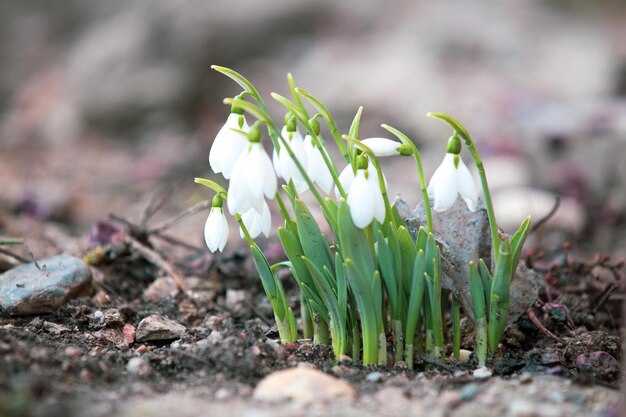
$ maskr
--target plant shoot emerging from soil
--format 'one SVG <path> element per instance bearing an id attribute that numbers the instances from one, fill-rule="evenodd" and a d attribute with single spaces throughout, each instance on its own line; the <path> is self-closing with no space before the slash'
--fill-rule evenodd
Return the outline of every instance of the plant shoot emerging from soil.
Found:
<path id="1" fill-rule="evenodd" d="M 444 159 L 427 186 L 418 149 L 406 135 L 391 126 L 381 125 L 396 138 L 370 138 L 359 140 L 359 128 L 362 112 L 359 108 L 346 134 L 342 134 L 326 106 L 308 92 L 296 86 L 293 78 L 288 74 L 290 99 L 272 92 L 271 97 L 287 110 L 282 124 L 270 117 L 265 101 L 247 79 L 231 69 L 215 66 L 215 70 L 235 80 L 244 90 L 240 95 L 223 101 L 231 107 L 231 114 L 215 139 L 209 155 L 211 169 L 229 181 L 228 190 L 208 179 L 196 178 L 196 182 L 207 186 L 216 193 L 205 229 L 205 241 L 212 252 L 224 250 L 228 236 L 228 227 L 223 208 L 223 201 L 239 225 L 242 236 L 248 243 L 266 294 L 272 306 L 281 341 L 285 343 L 296 341 L 300 331 L 276 271 L 287 267 L 300 288 L 301 334 L 319 344 L 331 344 L 336 357 L 347 354 L 367 365 L 388 363 L 388 340 L 391 344 L 393 363 L 403 361 L 412 369 L 416 354 L 425 354 L 437 361 L 445 361 L 447 299 L 452 298 L 451 310 L 453 353 L 459 356 L 461 308 L 454 295 L 442 288 L 442 261 L 440 245 L 435 239 L 431 209 L 441 213 L 451 209 L 459 193 L 472 212 L 478 207 L 478 194 L 473 180 L 460 155 L 464 143 L 478 169 L 489 220 L 492 243 L 491 260 L 476 259 L 470 262 L 469 278 L 476 335 L 475 354 L 481 367 L 485 364 L 489 352 L 494 354 L 506 328 L 510 287 L 530 225 L 530 218 L 526 219 L 514 235 L 509 238 L 498 231 L 483 164 L 468 132 L 457 120 L 445 114 L 428 113 L 447 123 L 453 130 Z M 414 157 L 424 205 L 426 225 L 411 233 L 388 196 L 387 181 L 377 158 L 394 156 Z M 287 259 L 274 265 L 270 263 L 254 240 L 261 234 L 269 237 L 272 222 L 268 202 L 276 201 L 282 220 L 277 232 Z M 343 159 L 341 169 L 332 158 L 327 143 L 320 133 L 320 122 L 324 122 Z M 322 212 L 326 225 L 319 224 L 300 195 L 310 191 Z M 272 152 L 266 152 L 262 130 L 267 132 Z M 278 177 L 285 181 L 281 188 L 277 188 Z M 250 126 L 246 117 L 257 119 Z M 323 235 L 322 230 L 330 230 L 330 236 Z"/>

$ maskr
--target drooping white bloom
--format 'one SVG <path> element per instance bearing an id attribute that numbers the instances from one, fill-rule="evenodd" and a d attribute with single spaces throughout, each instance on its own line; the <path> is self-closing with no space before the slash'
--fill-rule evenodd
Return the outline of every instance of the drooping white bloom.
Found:
<path id="1" fill-rule="evenodd" d="M 292 158 L 289 154 L 285 146 L 281 146 L 278 155 L 278 159 L 274 158 L 274 164 L 276 171 L 286 182 L 293 181 L 296 188 L 297 193 L 300 194 L 304 192 L 308 189 L 308 185 L 299 169 Z M 308 166 L 307 161 L 307 154 L 304 147 L 304 141 L 301 134 L 297 131 L 289 132 L 286 127 L 283 127 L 281 135 L 288 143 L 295 156 L 306 172 Z"/>
<path id="2" fill-rule="evenodd" d="M 211 252 L 219 251 L 222 252 L 228 239 L 229 231 L 228 224 L 225 216 L 222 207 L 212 207 L 212 208 L 205 224 L 204 233 L 205 243 Z"/>
<path id="3" fill-rule="evenodd" d="M 271 215 L 268 204 L 264 201 L 260 212 L 258 212 L 253 208 L 249 210 L 241 216 L 243 222 L 250 235 L 250 237 L 254 239 L 262 233 L 267 237 L 269 237 L 271 226 Z M 240 234 L 242 238 L 245 237 L 240 227 Z"/>
<path id="4" fill-rule="evenodd" d="M 349 206 L 352 219 L 356 226 L 360 228 L 364 228 L 370 224 L 375 219 L 382 223 L 385 218 L 385 209 L 384 202 L 380 188 L 378 179 L 376 175 L 372 175 L 370 170 L 363 169 L 359 169 L 356 174 L 348 192 L 347 202 Z M 376 168 L 373 172 L 376 173 Z"/>
<path id="5" fill-rule="evenodd" d="M 271 160 L 259 142 L 250 142 L 247 147 L 238 158 L 234 166 L 228 190 L 228 208 L 231 214 L 243 214 L 253 208 L 259 213 L 263 211 L 264 198 L 273 199 L 277 189 L 277 180 Z"/>
<path id="6" fill-rule="evenodd" d="M 450 153 L 446 153 L 445 157 L 431 179 L 428 188 L 428 194 L 430 199 L 434 201 L 433 209 L 438 212 L 442 212 L 451 208 L 454 204 L 459 193 L 470 210 L 475 212 L 478 201 L 478 193 L 473 179 L 468 169 L 458 154 Z"/>
<path id="7" fill-rule="evenodd" d="M 248 143 L 247 137 L 234 129 L 240 130 L 246 132 L 250 129 L 245 120 L 244 116 L 236 113 L 231 113 L 228 117 L 226 122 L 217 134 L 209 153 L 209 163 L 212 170 L 216 173 L 221 173 L 227 179 L 230 179 L 233 167 L 237 159 Z"/>
<path id="8" fill-rule="evenodd" d="M 400 154 L 400 148 L 402 145 L 402 143 L 388 139 L 384 138 L 368 138 L 361 141 L 363 144 L 370 148 L 375 155 L 379 157 L 391 156 Z"/>
<path id="9" fill-rule="evenodd" d="M 347 194 L 350 190 L 355 177 L 353 173 L 352 167 L 349 163 L 342 171 L 338 177 L 339 181 Z M 368 179 L 372 180 L 375 179 L 378 185 L 378 174 L 376 169 L 374 165 L 370 163 L 367 168 L 368 174 Z M 338 200 L 341 196 L 339 192 L 338 187 L 335 186 L 334 191 L 336 197 Z M 383 177 L 385 186 L 386 188 L 388 184 L 386 178 L 383 173 Z"/>
<path id="10" fill-rule="evenodd" d="M 325 193 L 329 194 L 332 188 L 333 180 L 331 173 L 326 163 L 322 154 L 323 150 L 314 145 L 311 135 L 306 135 L 303 145 L 306 153 L 307 163 L 307 173 L 311 180 L 320 186 Z"/>

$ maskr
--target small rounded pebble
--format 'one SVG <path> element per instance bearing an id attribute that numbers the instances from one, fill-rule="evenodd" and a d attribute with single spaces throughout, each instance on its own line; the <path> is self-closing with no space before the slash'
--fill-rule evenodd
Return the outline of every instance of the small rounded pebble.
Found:
<path id="1" fill-rule="evenodd" d="M 477 369 L 473 371 L 473 377 L 477 379 L 486 379 L 492 376 L 493 372 L 486 367 L 482 367 Z"/>

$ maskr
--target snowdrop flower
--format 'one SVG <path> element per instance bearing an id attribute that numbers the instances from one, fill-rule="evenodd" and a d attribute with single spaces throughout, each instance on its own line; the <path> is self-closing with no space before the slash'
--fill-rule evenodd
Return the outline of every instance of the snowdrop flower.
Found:
<path id="1" fill-rule="evenodd" d="M 384 138 L 369 138 L 361 140 L 361 144 L 362 143 L 372 150 L 372 151 L 376 156 L 381 157 L 399 155 L 411 155 L 411 150 L 407 146 L 399 142 Z"/>
<path id="2" fill-rule="evenodd" d="M 320 186 L 325 193 L 329 194 L 333 185 L 333 179 L 330 171 L 324 160 L 322 153 L 324 150 L 317 147 L 313 142 L 311 135 L 306 135 L 303 145 L 305 150 L 307 162 L 307 173 L 311 180 Z"/>
<path id="3" fill-rule="evenodd" d="M 275 173 L 270 159 L 260 142 L 260 132 L 258 128 L 253 126 L 249 134 L 249 143 L 235 163 L 232 174 L 228 190 L 228 208 L 231 214 L 243 214 L 253 208 L 259 213 L 263 211 L 264 198 L 273 199 L 277 189 L 277 182 Z"/>
<path id="4" fill-rule="evenodd" d="M 355 178 L 352 167 L 349 163 L 341 172 L 338 178 L 346 193 L 349 193 L 352 185 Z M 368 174 L 368 179 L 372 180 L 375 179 L 378 185 L 378 174 L 376 169 L 373 164 L 368 164 L 367 170 Z M 341 196 L 337 186 L 335 186 L 334 191 L 336 198 L 340 200 Z M 385 188 L 388 184 L 386 178 L 383 173 Z"/>
<path id="5" fill-rule="evenodd" d="M 432 177 L 428 186 L 428 195 L 430 199 L 434 201 L 433 208 L 436 212 L 443 212 L 451 208 L 454 204 L 459 193 L 470 210 L 475 212 L 478 202 L 478 193 L 472 177 L 468 169 L 461 159 L 459 154 L 461 150 L 461 142 L 456 134 L 450 138 L 447 148 L 447 152 L 441 164 Z"/>
<path id="6" fill-rule="evenodd" d="M 204 233 L 205 243 L 211 252 L 219 251 L 223 251 L 229 236 L 229 230 L 226 218 L 223 212 L 221 196 L 217 195 L 213 200 L 212 208 L 205 224 Z"/>
<path id="7" fill-rule="evenodd" d="M 212 170 L 216 173 L 222 173 L 225 179 L 230 179 L 235 162 L 246 146 L 248 141 L 246 136 L 235 130 L 239 130 L 248 133 L 250 129 L 245 120 L 245 117 L 239 113 L 239 109 L 233 108 L 225 123 L 216 136 L 209 154 L 209 163 Z"/>
<path id="8" fill-rule="evenodd" d="M 258 212 L 253 208 L 249 210 L 241 216 L 241 218 L 251 238 L 254 239 L 262 233 L 267 237 L 269 237 L 271 226 L 271 214 L 267 204 L 264 200 L 262 207 L 261 212 Z M 244 234 L 240 227 L 240 234 L 242 238 L 244 238 Z"/>
<path id="9" fill-rule="evenodd" d="M 297 166 L 285 147 L 282 145 L 277 155 L 278 156 L 273 158 L 276 171 L 287 183 L 291 180 L 295 185 L 297 193 L 300 194 L 304 192 L 308 189 L 308 185 Z M 281 135 L 288 143 L 295 156 L 306 172 L 307 166 L 307 154 L 304 147 L 304 141 L 299 131 L 295 130 L 291 131 L 285 126 L 282 130 Z"/>
<path id="10" fill-rule="evenodd" d="M 358 164 L 362 166 L 357 171 L 348 191 L 347 202 L 349 206 L 352 219 L 355 225 L 360 228 L 365 228 L 375 219 L 382 223 L 385 218 L 385 207 L 375 168 L 373 176 L 370 169 L 363 167 L 364 163 L 359 161 Z"/>

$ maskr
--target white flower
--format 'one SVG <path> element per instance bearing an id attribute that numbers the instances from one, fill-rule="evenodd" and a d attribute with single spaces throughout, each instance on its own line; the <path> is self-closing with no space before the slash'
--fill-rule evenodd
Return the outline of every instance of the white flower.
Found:
<path id="1" fill-rule="evenodd" d="M 211 210 L 209 215 L 205 224 L 204 233 L 205 241 L 207 246 L 211 252 L 219 251 L 222 252 L 228 239 L 229 230 L 226 218 L 221 207 L 213 207 Z"/>
<path id="2" fill-rule="evenodd" d="M 264 198 L 273 199 L 277 189 L 277 180 L 271 160 L 259 142 L 250 142 L 247 149 L 244 150 L 237 160 L 234 166 L 228 190 L 228 208 L 231 214 L 244 214 L 252 208 L 261 213 L 265 202 Z"/>
<path id="3" fill-rule="evenodd" d="M 471 211 L 475 211 L 478 203 L 478 193 L 471 174 L 459 155 L 451 153 L 446 153 L 442 163 L 431 178 L 428 188 L 428 194 L 430 199 L 434 200 L 433 209 L 438 212 L 446 211 L 454 205 L 458 193 L 462 197 Z"/>
<path id="4" fill-rule="evenodd" d="M 249 233 L 251 238 L 254 239 L 262 233 L 267 237 L 269 237 L 271 226 L 271 214 L 267 204 L 264 200 L 261 211 L 259 213 L 253 208 L 249 210 L 241 216 L 242 221 Z M 242 238 L 245 237 L 240 227 L 240 234 Z"/>
<path id="5" fill-rule="evenodd" d="M 400 148 L 402 145 L 402 143 L 388 139 L 384 138 L 368 138 L 361 141 L 366 146 L 371 149 L 374 154 L 379 157 L 391 156 L 400 154 Z"/>
<path id="6" fill-rule="evenodd" d="M 338 177 L 339 181 L 347 194 L 350 190 L 355 177 L 352 170 L 352 167 L 349 163 L 342 171 Z M 374 165 L 370 163 L 367 170 L 368 172 L 368 179 L 372 180 L 375 179 L 378 185 L 378 174 L 376 169 Z M 337 199 L 341 198 L 338 188 L 335 185 L 334 192 Z M 386 188 L 388 184 L 386 178 L 383 173 L 383 177 L 385 186 Z"/>
<path id="7" fill-rule="evenodd" d="M 333 180 L 330 170 L 326 164 L 322 152 L 325 151 L 315 146 L 310 135 L 306 135 L 303 145 L 306 153 L 307 163 L 307 173 L 311 180 L 320 186 L 325 193 L 329 194 L 332 188 Z"/>
<path id="8" fill-rule="evenodd" d="M 382 223 L 385 218 L 385 209 L 384 202 L 380 188 L 378 178 L 376 174 L 372 175 L 370 170 L 359 169 L 348 191 L 347 202 L 349 206 L 352 219 L 355 225 L 360 228 L 364 228 L 370 224 L 375 219 Z M 375 167 L 373 172 L 376 173 Z"/>
<path id="9" fill-rule="evenodd" d="M 285 146 L 281 146 L 277 156 L 273 158 L 276 171 L 286 182 L 293 181 L 297 193 L 300 194 L 304 192 L 308 189 L 308 185 L 294 161 L 288 152 Z M 285 126 L 283 127 L 281 135 L 286 140 L 294 154 L 306 172 L 308 166 L 307 161 L 307 154 L 305 150 L 302 136 L 297 130 L 293 132 L 288 132 Z"/>
<path id="10" fill-rule="evenodd" d="M 246 122 L 244 116 L 232 112 L 228 117 L 226 122 L 217 134 L 209 153 L 209 162 L 210 166 L 215 173 L 222 173 L 225 179 L 229 179 L 231 176 L 232 169 L 237 159 L 246 146 L 248 141 L 246 136 L 232 129 L 241 130 L 245 132 L 249 132 L 249 127 Z M 242 123 L 240 127 L 240 119 Z"/>

